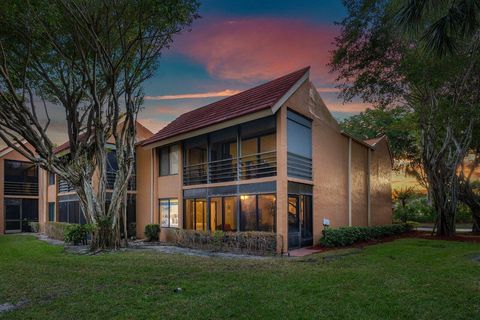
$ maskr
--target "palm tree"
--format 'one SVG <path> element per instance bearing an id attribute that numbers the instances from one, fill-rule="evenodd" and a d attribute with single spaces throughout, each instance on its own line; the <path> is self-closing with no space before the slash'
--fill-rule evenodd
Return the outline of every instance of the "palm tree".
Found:
<path id="1" fill-rule="evenodd" d="M 405 4 L 401 7 L 396 16 L 396 20 L 405 30 L 415 33 L 419 33 L 427 49 L 438 54 L 442 55 L 455 53 L 466 46 L 472 48 L 478 46 L 480 31 L 480 0 L 405 0 Z"/>

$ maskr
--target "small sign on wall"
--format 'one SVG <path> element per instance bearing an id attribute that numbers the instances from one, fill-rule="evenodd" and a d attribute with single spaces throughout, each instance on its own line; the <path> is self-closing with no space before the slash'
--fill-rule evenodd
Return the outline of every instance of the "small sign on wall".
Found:
<path id="1" fill-rule="evenodd" d="M 330 226 L 330 220 L 326 218 L 324 218 L 323 221 L 323 225 L 326 226 Z"/>

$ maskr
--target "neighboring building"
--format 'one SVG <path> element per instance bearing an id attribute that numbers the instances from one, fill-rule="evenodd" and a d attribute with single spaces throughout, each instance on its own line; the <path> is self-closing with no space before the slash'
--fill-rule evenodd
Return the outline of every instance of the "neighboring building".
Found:
<path id="1" fill-rule="evenodd" d="M 279 242 L 278 252 L 319 243 L 324 222 L 334 226 L 363 226 L 392 223 L 390 174 L 392 161 L 386 138 L 363 142 L 342 133 L 309 78 L 309 68 L 305 68 L 264 84 L 182 115 L 143 143 L 143 147 L 151 150 L 150 158 L 141 159 L 143 167 L 151 166 L 150 171 L 141 173 L 151 178 L 152 197 L 141 205 L 141 212 L 150 213 L 137 216 L 137 224 L 162 223 L 162 239 L 171 235 L 170 228 L 182 228 L 200 230 L 248 231 L 275 231 L 283 240 Z"/>
<path id="2" fill-rule="evenodd" d="M 46 195 L 44 205 L 40 211 L 46 213 L 41 216 L 45 219 L 40 219 L 41 227 L 45 221 L 55 222 L 78 223 L 82 224 L 87 222 L 81 210 L 78 196 L 73 189 L 67 182 L 52 174 L 45 175 Z M 143 229 L 138 231 L 135 227 L 137 211 L 137 198 L 138 194 L 148 192 L 148 180 L 142 181 L 138 179 L 136 174 L 137 168 L 135 164 L 134 173 L 128 185 L 127 198 L 127 227 L 129 236 L 134 236 L 138 234 L 143 235 Z M 109 204 L 109 200 L 115 179 L 115 173 L 118 169 L 115 154 L 115 145 L 112 137 L 107 143 L 107 207 Z M 136 157 L 143 153 L 147 153 L 143 149 L 139 147 L 138 142 L 152 136 L 151 132 L 137 121 L 136 126 L 137 141 L 136 152 Z M 67 142 L 54 149 L 56 153 L 61 156 L 69 156 L 69 143 Z"/>
<path id="3" fill-rule="evenodd" d="M 162 225 L 161 240 L 172 240 L 177 228 L 212 231 L 262 231 L 275 232 L 279 237 L 278 252 L 318 243 L 325 223 L 333 227 L 391 224 L 392 216 L 390 176 L 392 161 L 387 139 L 383 137 L 366 141 L 359 141 L 341 132 L 338 125 L 309 79 L 309 68 L 305 68 L 182 115 L 154 135 L 142 126 L 137 127 L 138 141 L 136 152 L 136 174 L 129 192 L 129 221 L 136 221 L 136 236 L 142 238 L 145 224 L 158 223 Z M 44 174 L 44 200 L 40 201 L 40 223 L 47 221 L 84 222 L 75 193 L 64 183 Z M 68 144 L 59 147 L 58 151 L 68 154 Z M 111 157 L 112 179 L 116 164 Z"/>
<path id="4" fill-rule="evenodd" d="M 9 233 L 30 231 L 29 222 L 39 222 L 39 205 L 41 205 L 41 199 L 43 187 L 41 182 L 39 169 L 20 153 L 9 147 L 0 150 L 0 234 Z M 32 151 L 34 149 L 29 146 Z"/>

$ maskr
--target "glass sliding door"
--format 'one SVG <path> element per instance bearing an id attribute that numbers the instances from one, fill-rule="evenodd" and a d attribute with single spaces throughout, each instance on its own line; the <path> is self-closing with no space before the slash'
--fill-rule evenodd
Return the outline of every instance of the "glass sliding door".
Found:
<path id="1" fill-rule="evenodd" d="M 288 198 L 288 243 L 289 249 L 310 246 L 313 244 L 313 234 L 312 211 L 312 197 L 309 195 L 294 195 L 290 194 Z"/>
<path id="2" fill-rule="evenodd" d="M 224 215 L 223 228 L 224 231 L 237 231 L 237 213 L 238 211 L 237 206 L 238 200 L 236 196 L 231 196 L 233 197 L 224 197 L 223 200 Z"/>
<path id="3" fill-rule="evenodd" d="M 5 228 L 6 232 L 21 232 L 22 223 L 21 210 L 21 200 L 17 199 L 5 199 Z"/>
<path id="4" fill-rule="evenodd" d="M 185 202 L 184 221 L 184 225 L 185 229 L 202 230 L 207 230 L 206 209 L 206 199 L 186 199 Z"/>
<path id="5" fill-rule="evenodd" d="M 215 197 L 210 199 L 210 229 L 213 231 L 223 230 L 223 223 L 222 210 L 223 212 L 222 205 L 222 198 L 218 197 Z"/>

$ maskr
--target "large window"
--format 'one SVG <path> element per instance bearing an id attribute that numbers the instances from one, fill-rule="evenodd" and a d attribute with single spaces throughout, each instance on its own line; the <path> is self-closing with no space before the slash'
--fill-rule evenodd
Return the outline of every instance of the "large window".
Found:
<path id="1" fill-rule="evenodd" d="M 165 176 L 178 174 L 179 159 L 178 155 L 179 149 L 178 145 L 172 145 L 165 147 L 161 148 L 159 152 L 160 162 L 160 176 Z"/>
<path id="2" fill-rule="evenodd" d="M 48 205 L 48 221 L 52 222 L 55 221 L 55 202 L 49 202 Z"/>
<path id="3" fill-rule="evenodd" d="M 160 202 L 160 216 L 161 226 L 164 227 L 178 227 L 178 200 L 176 199 L 161 199 Z"/>
<path id="4" fill-rule="evenodd" d="M 73 200 L 69 199 L 64 201 L 59 199 L 58 209 L 59 213 L 59 222 L 63 222 L 77 224 L 85 224 L 86 222 L 85 218 L 81 210 L 80 205 L 78 200 Z"/>
<path id="5" fill-rule="evenodd" d="M 237 196 L 231 197 L 218 197 L 210 198 L 210 229 L 213 231 L 219 230 L 228 231 L 237 231 Z"/>
<path id="6" fill-rule="evenodd" d="M 29 162 L 18 161 L 8 160 L 4 160 L 4 195 L 23 195 L 34 196 L 38 195 L 38 168 L 33 164 Z"/>
<path id="7" fill-rule="evenodd" d="M 268 194 L 264 195 L 244 195 L 240 196 L 241 218 L 240 231 L 263 231 L 274 232 L 275 230 L 276 197 L 272 194 Z"/>
<path id="8" fill-rule="evenodd" d="M 311 130 L 312 126 L 312 121 L 309 119 L 292 111 L 288 111 L 287 116 L 287 168 L 288 176 L 302 179 L 311 180 L 312 178 L 312 134 Z"/>
<path id="9" fill-rule="evenodd" d="M 206 199 L 186 199 L 185 202 L 185 214 L 184 225 L 185 229 L 202 230 L 207 230 L 206 207 Z"/>

